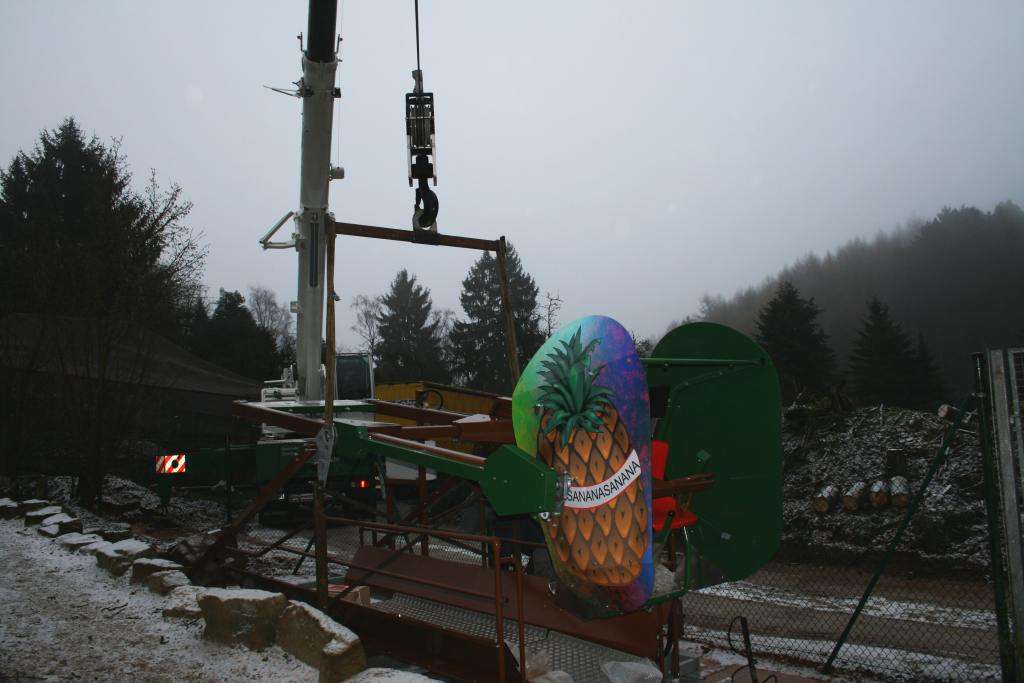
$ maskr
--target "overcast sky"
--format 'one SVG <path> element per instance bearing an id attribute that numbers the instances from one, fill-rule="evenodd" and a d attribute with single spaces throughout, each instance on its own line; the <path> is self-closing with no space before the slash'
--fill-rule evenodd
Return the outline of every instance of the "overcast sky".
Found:
<path id="1" fill-rule="evenodd" d="M 822 253 L 855 236 L 869 236 L 915 217 L 928 218 L 945 205 L 971 204 L 989 210 L 1000 200 L 1024 201 L 1024 2 L 592 2 L 425 0 L 420 5 L 425 86 L 436 94 L 441 232 L 512 240 L 539 286 L 564 298 L 563 322 L 591 312 L 611 315 L 641 334 L 660 336 L 668 322 L 695 311 L 701 293 L 727 293 L 760 280 L 808 252 Z M 177 181 L 195 206 L 191 219 L 209 247 L 205 280 L 211 292 L 266 284 L 286 302 L 295 298 L 295 252 L 260 250 L 257 239 L 298 201 L 300 104 L 261 85 L 288 86 L 300 76 L 298 33 L 306 28 L 305 2 L 0 1 L 0 159 L 4 163 L 69 114 L 102 139 L 117 138 L 139 182 L 152 167 L 162 182 Z M 342 59 L 334 161 L 346 167 L 347 179 L 332 184 L 331 206 L 339 220 L 409 228 L 413 193 L 406 182 L 403 98 L 415 64 L 412 0 L 341 0 Z M 353 347 L 348 306 L 355 294 L 383 292 L 399 267 L 408 267 L 433 293 L 435 305 L 459 310 L 460 284 L 476 255 L 467 251 L 341 237 L 338 244 L 339 338 Z"/>

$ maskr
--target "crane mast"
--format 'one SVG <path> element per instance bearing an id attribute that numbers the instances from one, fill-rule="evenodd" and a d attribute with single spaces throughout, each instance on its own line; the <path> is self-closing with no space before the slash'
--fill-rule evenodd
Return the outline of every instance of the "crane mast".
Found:
<path id="1" fill-rule="evenodd" d="M 309 7 L 306 48 L 302 56 L 302 77 L 298 84 L 298 94 L 302 101 L 301 163 L 296 247 L 298 258 L 296 352 L 298 390 L 300 398 L 313 401 L 325 398 L 321 375 L 321 342 L 323 329 L 326 228 L 328 213 L 329 182 L 332 177 L 341 177 L 340 169 L 332 170 L 330 162 L 333 104 L 337 93 L 334 86 L 337 61 L 335 37 L 337 0 L 310 0 Z"/>

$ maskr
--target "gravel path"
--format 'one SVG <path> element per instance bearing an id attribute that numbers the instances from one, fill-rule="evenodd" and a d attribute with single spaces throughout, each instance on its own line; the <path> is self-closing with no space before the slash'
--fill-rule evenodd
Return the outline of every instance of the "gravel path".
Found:
<path id="1" fill-rule="evenodd" d="M 21 520 L 0 521 L 0 681 L 73 680 L 100 681 L 240 681 L 244 680 L 317 681 L 317 671 L 274 646 L 261 653 L 209 643 L 201 639 L 202 621 L 165 620 L 160 614 L 165 600 L 138 584 L 130 584 L 127 577 L 114 577 L 96 566 L 94 557 L 71 554 L 56 543 L 37 534 L 35 527 L 23 531 Z"/>

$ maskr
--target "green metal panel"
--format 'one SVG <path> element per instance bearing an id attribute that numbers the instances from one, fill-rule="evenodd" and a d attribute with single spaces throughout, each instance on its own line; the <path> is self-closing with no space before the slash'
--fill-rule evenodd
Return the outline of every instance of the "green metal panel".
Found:
<path id="1" fill-rule="evenodd" d="M 710 323 L 689 323 L 673 330 L 658 343 L 647 366 L 648 383 L 653 393 L 663 386 L 668 393 L 667 413 L 655 426 L 655 437 L 669 442 L 669 459 L 666 469 L 666 480 L 703 472 L 715 473 L 714 488 L 694 495 L 692 507 L 699 520 L 696 528 L 690 530 L 690 540 L 701 556 L 692 587 L 697 588 L 726 580 L 738 580 L 749 576 L 771 558 L 777 550 L 782 530 L 782 489 L 781 406 L 777 374 L 767 354 L 748 337 L 728 327 Z"/>
<path id="2" fill-rule="evenodd" d="M 555 471 L 545 465 L 541 461 L 515 446 L 505 444 L 488 456 L 482 477 L 479 481 L 485 495 L 499 516 L 555 511 L 556 506 L 557 488 L 557 477 Z"/>

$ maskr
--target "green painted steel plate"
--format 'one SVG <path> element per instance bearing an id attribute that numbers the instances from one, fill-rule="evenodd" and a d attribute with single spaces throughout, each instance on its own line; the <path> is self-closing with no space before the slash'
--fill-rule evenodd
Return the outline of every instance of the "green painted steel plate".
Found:
<path id="1" fill-rule="evenodd" d="M 692 579 L 694 588 L 745 578 L 765 564 L 777 551 L 782 529 L 782 487 L 781 406 L 777 374 L 768 356 L 757 344 L 743 334 L 722 325 L 701 322 L 682 325 L 666 335 L 653 350 L 652 359 L 687 359 L 678 363 L 647 364 L 647 377 L 652 396 L 668 392 L 667 412 L 655 425 L 655 438 L 669 442 L 669 457 L 665 478 L 669 480 L 701 472 L 715 473 L 714 488 L 694 495 L 691 507 L 700 520 L 689 534 L 702 559 Z"/>

